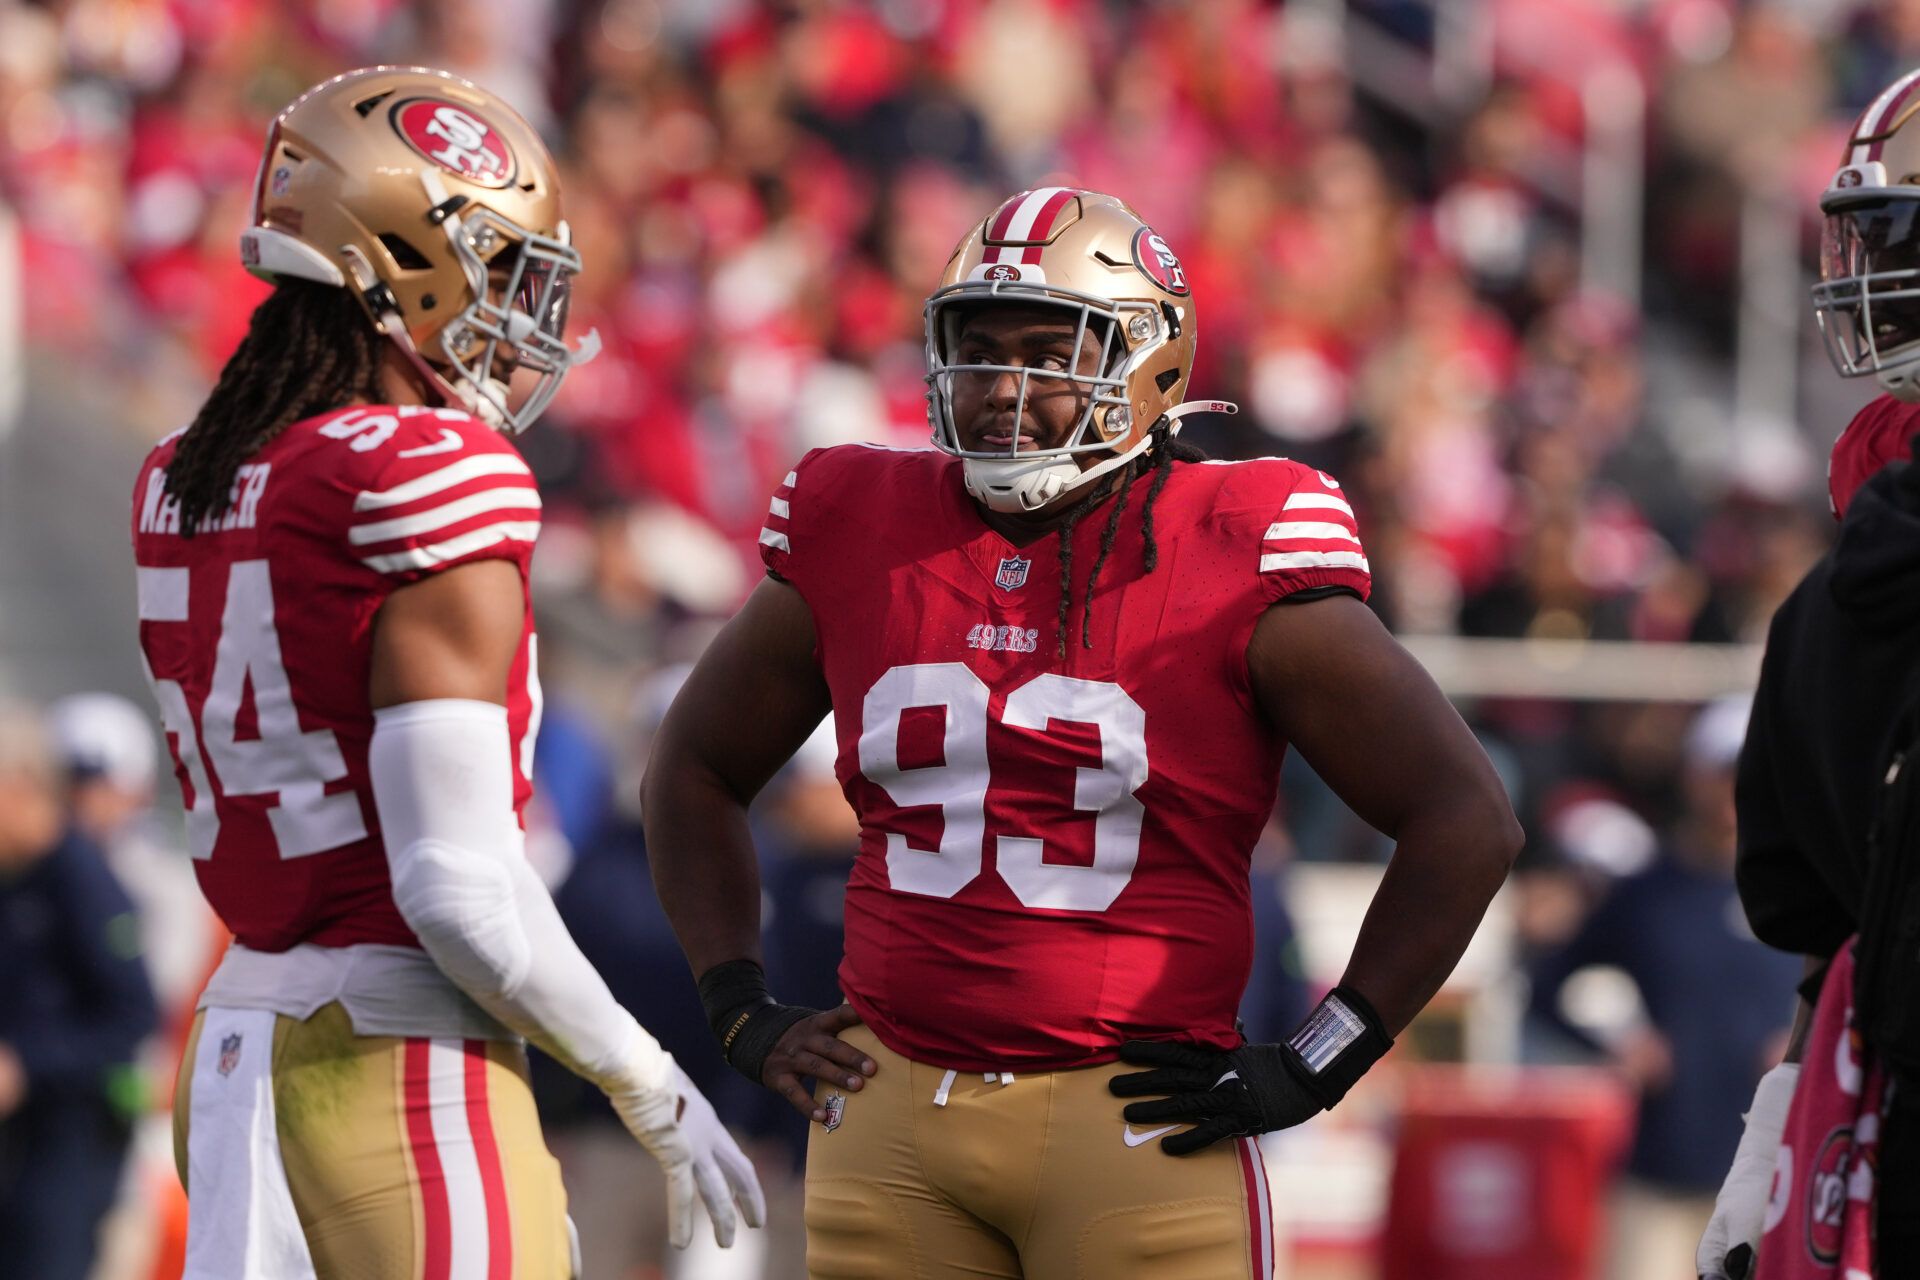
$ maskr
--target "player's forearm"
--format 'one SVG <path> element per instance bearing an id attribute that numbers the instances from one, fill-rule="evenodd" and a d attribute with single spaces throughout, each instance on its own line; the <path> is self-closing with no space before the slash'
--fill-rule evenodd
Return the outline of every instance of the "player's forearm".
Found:
<path id="1" fill-rule="evenodd" d="M 1804 996 L 1796 994 L 1795 1013 L 1783 1059 L 1783 1063 L 1798 1064 L 1802 1062 L 1813 1019 L 1814 1007 Z M 1824 970 L 1831 959 L 1809 955 L 1804 958 L 1803 981 Z"/>
<path id="2" fill-rule="evenodd" d="M 505 708 L 470 700 L 438 699 L 385 708 L 377 712 L 368 758 L 396 907 L 437 967 L 480 1006 L 573 1071 L 611 1093 L 658 1087 L 670 1070 L 671 1060 L 618 1002 L 573 941 L 545 889 L 525 861 L 513 809 Z"/>
<path id="3" fill-rule="evenodd" d="M 470 969 L 470 957 L 463 954 L 448 955 L 449 945 L 437 932 L 430 953 L 445 972 L 487 1011 L 573 1072 L 611 1093 L 639 1084 L 657 1088 L 669 1061 L 652 1037 L 617 1000 L 571 936 L 545 888 L 524 861 L 513 867 L 515 915 L 527 943 L 528 962 L 513 982 L 503 983 L 490 976 L 490 967 L 483 967 L 477 980 L 468 979 L 454 968 Z"/>
<path id="4" fill-rule="evenodd" d="M 1519 850 L 1523 836 L 1503 796 L 1458 801 L 1417 814 L 1402 825 L 1396 850 L 1366 914 L 1342 983 L 1363 993 L 1377 1010 L 1390 1035 L 1397 1035 L 1432 998 L 1459 960 Z"/>
<path id="5" fill-rule="evenodd" d="M 648 856 L 656 892 L 696 978 L 724 961 L 744 959 L 760 960 L 760 877 L 744 801 L 715 772 L 661 742 L 643 783 L 642 800 Z"/>

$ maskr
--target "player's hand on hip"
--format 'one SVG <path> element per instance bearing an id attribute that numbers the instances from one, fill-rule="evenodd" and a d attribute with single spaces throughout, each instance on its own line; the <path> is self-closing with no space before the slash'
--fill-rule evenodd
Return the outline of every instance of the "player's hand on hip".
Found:
<path id="1" fill-rule="evenodd" d="M 719 1247 L 730 1247 L 742 1218 L 750 1228 L 765 1224 L 765 1200 L 752 1164 L 720 1122 L 710 1103 L 676 1063 L 660 1089 L 639 1089 L 608 1095 L 629 1132 L 660 1162 L 667 1179 L 670 1241 L 677 1248 L 687 1248 L 693 1237 L 696 1195 L 705 1206 Z"/>
<path id="2" fill-rule="evenodd" d="M 1249 1045 L 1230 1052 L 1168 1042 L 1130 1041 L 1121 1046 L 1120 1055 L 1124 1062 L 1151 1069 L 1112 1077 L 1108 1089 L 1118 1097 L 1166 1096 L 1129 1104 L 1122 1111 L 1126 1121 L 1136 1125 L 1182 1123 L 1193 1127 L 1160 1139 L 1164 1152 L 1178 1156 L 1189 1155 L 1225 1138 L 1262 1133 L 1294 1126 L 1319 1113 L 1324 1107 L 1292 1074 L 1279 1045 Z"/>
<path id="3" fill-rule="evenodd" d="M 809 1076 L 835 1087 L 857 1091 L 878 1068 L 871 1058 L 839 1038 L 839 1033 L 862 1020 L 849 1003 L 825 1011 L 777 1002 L 769 991 L 763 969 L 755 959 L 740 958 L 715 965 L 699 976 L 701 1002 L 726 1061 L 745 1077 L 778 1093 L 806 1119 L 824 1124 L 828 1113 L 816 1105 L 803 1080 Z"/>
<path id="4" fill-rule="evenodd" d="M 1800 1069 L 1797 1063 L 1783 1063 L 1771 1069 L 1760 1081 L 1745 1120 L 1745 1128 L 1696 1255 L 1696 1272 L 1706 1280 L 1744 1280 L 1751 1272 L 1763 1228 L 1777 1155 Z"/>
<path id="5" fill-rule="evenodd" d="M 760 1070 L 761 1083 L 778 1093 L 811 1122 L 825 1123 L 827 1110 L 817 1105 L 802 1080 L 809 1076 L 831 1086 L 857 1092 L 877 1070 L 877 1064 L 863 1052 L 840 1038 L 838 1033 L 861 1022 L 860 1015 L 847 1003 L 826 1011 L 812 1011 L 789 1025 L 774 1043 Z"/>
<path id="6" fill-rule="evenodd" d="M 1167 1095 L 1152 1101 L 1131 1103 L 1122 1110 L 1127 1122 L 1189 1124 L 1191 1128 L 1161 1139 L 1162 1150 L 1174 1155 L 1188 1155 L 1224 1138 L 1257 1134 L 1294 1126 L 1337 1104 L 1360 1078 L 1393 1044 L 1370 1000 L 1343 984 L 1332 989 L 1284 1043 L 1246 1045 L 1231 1051 L 1160 1041 L 1128 1041 L 1120 1047 L 1121 1060 L 1151 1069 L 1112 1077 L 1108 1088 L 1117 1096 Z"/>

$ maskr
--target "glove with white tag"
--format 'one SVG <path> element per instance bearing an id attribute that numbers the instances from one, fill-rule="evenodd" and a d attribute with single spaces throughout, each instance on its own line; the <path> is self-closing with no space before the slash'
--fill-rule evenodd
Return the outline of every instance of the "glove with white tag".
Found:
<path id="1" fill-rule="evenodd" d="M 751 1227 L 761 1227 L 765 1219 L 764 1197 L 753 1168 L 719 1120 L 710 1103 L 669 1055 L 659 1053 L 667 1068 L 652 1085 L 637 1077 L 622 1087 L 607 1090 L 609 1099 L 628 1130 L 660 1163 L 668 1182 L 670 1242 L 677 1248 L 686 1248 L 693 1236 L 695 1195 L 704 1203 L 713 1226 L 716 1243 L 724 1249 L 733 1242 L 739 1217 Z"/>
<path id="2" fill-rule="evenodd" d="M 1392 1046 L 1372 1005 L 1348 987 L 1332 991 L 1287 1041 L 1223 1051 L 1167 1042 L 1128 1041 L 1119 1049 L 1122 1061 L 1153 1069 L 1112 1077 L 1108 1087 L 1115 1096 L 1169 1095 L 1156 1100 L 1131 1103 L 1122 1111 L 1130 1124 L 1179 1123 L 1194 1127 L 1161 1139 L 1162 1150 L 1174 1156 L 1191 1154 L 1227 1137 L 1257 1134 L 1292 1127 L 1335 1105 L 1359 1077 Z"/>
<path id="3" fill-rule="evenodd" d="M 1751 1273 L 1763 1227 L 1777 1155 L 1800 1070 L 1799 1063 L 1782 1063 L 1769 1070 L 1758 1084 L 1733 1161 L 1716 1200 L 1715 1207 L 1696 1254 L 1696 1271 L 1703 1280 L 1743 1280 Z"/>

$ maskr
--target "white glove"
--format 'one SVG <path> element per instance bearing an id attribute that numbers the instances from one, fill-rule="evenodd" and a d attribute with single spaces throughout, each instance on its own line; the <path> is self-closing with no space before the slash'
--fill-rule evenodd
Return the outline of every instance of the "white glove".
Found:
<path id="1" fill-rule="evenodd" d="M 1778 1149 L 1801 1068 L 1798 1063 L 1782 1063 L 1769 1070 L 1758 1084 L 1730 1170 L 1717 1197 L 1715 1207 L 1696 1254 L 1696 1271 L 1703 1280 L 1741 1280 L 1751 1272 L 1763 1228 Z M 1728 1257 L 1737 1250 L 1744 1252 L 1744 1259 Z M 1728 1271 L 1730 1260 L 1740 1270 Z"/>
<path id="2" fill-rule="evenodd" d="M 730 1247 L 736 1233 L 735 1201 L 748 1227 L 761 1227 L 765 1219 L 764 1197 L 753 1167 L 719 1120 L 710 1103 L 668 1055 L 666 1077 L 655 1087 L 638 1083 L 609 1092 L 608 1097 L 628 1130 L 659 1162 L 667 1176 L 670 1238 L 674 1248 L 687 1248 L 693 1235 L 695 1193 L 704 1202 L 719 1247 Z"/>

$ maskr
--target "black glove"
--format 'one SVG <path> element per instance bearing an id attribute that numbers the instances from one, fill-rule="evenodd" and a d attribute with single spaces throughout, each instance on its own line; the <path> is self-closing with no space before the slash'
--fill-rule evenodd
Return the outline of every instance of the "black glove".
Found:
<path id="1" fill-rule="evenodd" d="M 1323 1110 L 1321 1103 L 1294 1078 L 1284 1045 L 1250 1045 L 1228 1052 L 1168 1042 L 1129 1041 L 1119 1051 L 1124 1062 L 1156 1069 L 1117 1076 L 1109 1080 L 1110 1091 L 1121 1098 L 1161 1093 L 1169 1096 L 1128 1104 L 1122 1116 L 1132 1124 L 1173 1123 L 1190 1124 L 1195 1127 L 1160 1139 L 1161 1148 L 1170 1155 L 1188 1155 L 1224 1138 L 1261 1133 L 1298 1124 Z"/>
<path id="2" fill-rule="evenodd" d="M 1370 1004 L 1349 988 L 1336 988 L 1284 1044 L 1248 1045 L 1229 1052 L 1167 1042 L 1129 1041 L 1119 1049 L 1122 1061 L 1154 1069 L 1112 1077 L 1108 1086 L 1115 1096 L 1169 1095 L 1155 1100 L 1131 1103 L 1123 1109 L 1124 1119 L 1133 1124 L 1178 1123 L 1195 1127 L 1160 1139 L 1163 1151 L 1174 1156 L 1194 1153 L 1224 1138 L 1268 1132 L 1297 1125 L 1337 1103 L 1356 1080 L 1393 1044 Z"/>
<path id="3" fill-rule="evenodd" d="M 763 1085 L 762 1072 L 767 1059 L 784 1032 L 794 1024 L 821 1011 L 809 1007 L 780 1004 L 770 994 L 762 967 L 755 961 L 743 959 L 716 965 L 699 978 L 699 991 L 711 1028 L 720 1042 L 724 1059 L 755 1085 Z"/>

